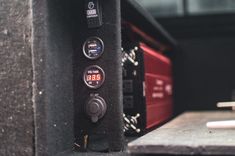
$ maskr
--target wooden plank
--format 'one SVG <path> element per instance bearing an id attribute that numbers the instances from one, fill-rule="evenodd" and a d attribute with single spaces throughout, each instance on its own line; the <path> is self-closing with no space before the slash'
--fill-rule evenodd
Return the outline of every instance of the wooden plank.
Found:
<path id="1" fill-rule="evenodd" d="M 227 111 L 214 111 L 212 112 L 187 112 L 181 115 L 175 119 L 163 126 L 151 132 L 128 144 L 128 149 L 129 153 L 138 154 L 183 154 L 196 155 L 200 154 L 205 155 L 235 155 L 235 129 L 208 129 L 205 124 L 209 121 L 213 121 L 228 120 L 235 119 L 235 112 Z"/>

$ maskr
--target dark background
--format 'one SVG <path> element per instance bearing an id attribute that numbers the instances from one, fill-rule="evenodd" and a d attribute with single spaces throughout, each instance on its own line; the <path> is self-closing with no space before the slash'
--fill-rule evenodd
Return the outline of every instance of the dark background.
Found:
<path id="1" fill-rule="evenodd" d="M 231 101 L 235 88 L 235 73 L 233 69 L 235 66 L 235 23 L 235 14 L 227 14 L 225 15 L 216 15 L 194 16 L 177 18 L 159 18 L 158 21 L 178 42 L 180 49 L 173 58 L 175 67 L 174 71 L 175 87 L 175 111 L 178 113 L 187 110 L 211 110 L 216 109 L 216 103 L 222 101 Z"/>

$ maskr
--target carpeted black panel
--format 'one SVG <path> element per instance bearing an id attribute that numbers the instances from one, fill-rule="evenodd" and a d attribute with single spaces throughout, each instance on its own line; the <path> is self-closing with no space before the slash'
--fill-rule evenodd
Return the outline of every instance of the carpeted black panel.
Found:
<path id="1" fill-rule="evenodd" d="M 72 44 L 70 28 L 71 26 L 70 13 L 70 2 L 61 0 L 52 0 L 48 1 L 44 0 L 35 0 L 33 4 L 33 64 L 34 68 L 33 73 L 34 78 L 33 91 L 34 95 L 33 98 L 35 110 L 35 154 L 39 156 L 51 156 L 61 152 L 72 148 L 74 139 L 73 126 L 73 92 L 72 88 L 73 84 L 72 79 Z"/>
<path id="2" fill-rule="evenodd" d="M 103 14 L 103 25 L 98 28 L 88 29 L 84 11 L 85 6 L 84 1 L 76 1 L 73 6 L 74 22 L 74 84 L 75 106 L 75 134 L 77 143 L 82 146 L 84 135 L 88 134 L 88 147 L 90 150 L 101 151 L 101 150 L 118 151 L 123 148 L 123 131 L 122 114 L 123 110 L 122 105 L 122 84 L 121 61 L 121 45 L 120 0 L 108 0 L 106 1 L 100 0 Z M 91 123 L 90 119 L 84 114 L 84 107 L 91 93 L 98 93 L 102 97 L 103 97 L 107 104 L 107 111 L 104 117 L 96 123 Z M 94 64 L 99 65 L 105 71 L 106 77 L 104 84 L 98 89 L 89 89 L 84 83 L 82 79 L 84 70 L 86 67 Z M 86 39 L 91 36 L 97 36 L 103 40 L 105 49 L 103 55 L 97 60 L 89 60 L 83 55 L 82 46 Z"/>
<path id="3" fill-rule="evenodd" d="M 22 1 L 6 0 L 0 0 L 0 50 L 0 85 L 1 83 L 0 92 L 0 156 L 32 156 L 34 152 L 34 146 L 33 137 L 34 131 L 32 95 L 32 74 L 31 51 L 31 44 L 30 40 L 31 38 L 30 7 L 29 0 Z"/>

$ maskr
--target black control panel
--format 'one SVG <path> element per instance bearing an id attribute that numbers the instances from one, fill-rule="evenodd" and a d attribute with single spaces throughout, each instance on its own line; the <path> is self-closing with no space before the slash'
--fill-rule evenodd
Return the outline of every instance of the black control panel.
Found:
<path id="1" fill-rule="evenodd" d="M 101 0 L 80 0 L 75 3 L 78 7 L 77 12 L 74 13 L 76 21 L 74 24 L 74 32 L 76 32 L 73 39 L 74 45 L 74 85 L 75 121 L 75 134 L 76 140 L 75 142 L 79 151 L 118 151 L 122 150 L 124 142 L 123 139 L 123 119 L 122 96 L 122 82 L 121 51 L 121 39 L 120 4 L 120 0 L 109 0 L 105 1 Z M 81 6 L 86 6 L 80 10 Z"/>

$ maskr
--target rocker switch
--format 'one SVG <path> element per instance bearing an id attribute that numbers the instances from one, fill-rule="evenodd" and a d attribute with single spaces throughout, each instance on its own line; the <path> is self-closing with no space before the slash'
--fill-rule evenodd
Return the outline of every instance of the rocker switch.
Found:
<path id="1" fill-rule="evenodd" d="M 86 0 L 85 6 L 86 16 L 87 20 L 88 28 L 96 28 L 102 26 L 102 12 L 101 7 L 98 0 Z"/>

